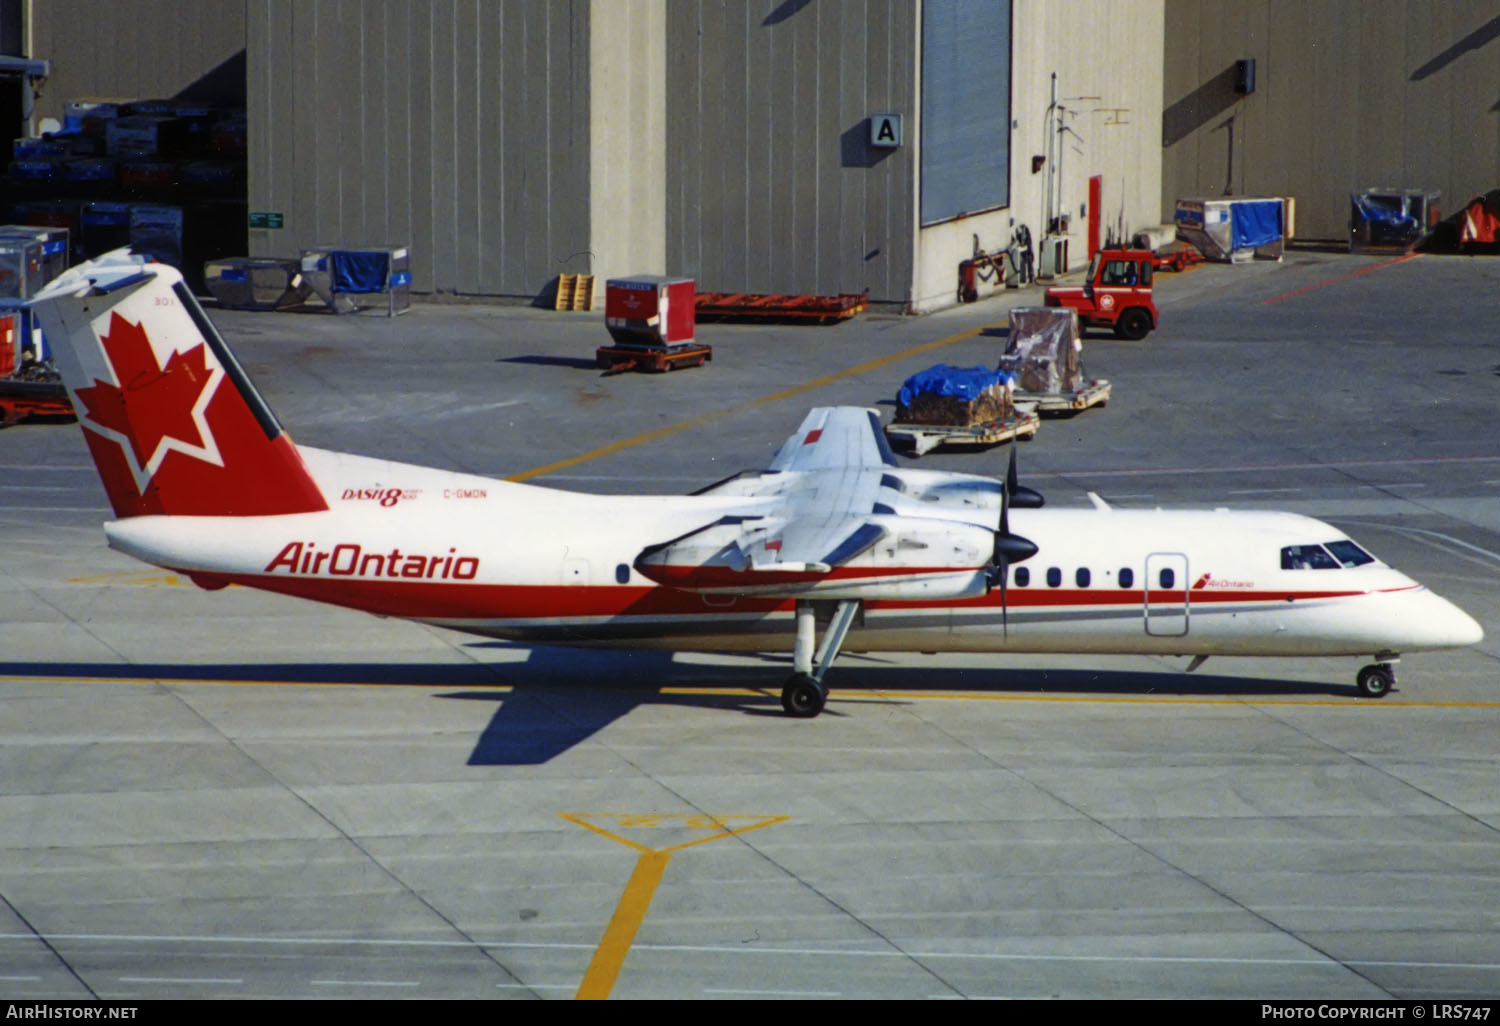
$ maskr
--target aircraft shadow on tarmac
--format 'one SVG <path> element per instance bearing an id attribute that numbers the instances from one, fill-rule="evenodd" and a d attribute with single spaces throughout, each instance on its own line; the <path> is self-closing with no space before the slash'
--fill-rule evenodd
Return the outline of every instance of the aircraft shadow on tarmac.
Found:
<path id="1" fill-rule="evenodd" d="M 497 705 L 466 762 L 470 765 L 543 765 L 642 705 L 671 705 L 723 710 L 744 715 L 781 717 L 780 688 L 791 658 L 775 653 L 761 657 L 766 666 L 676 663 L 671 652 L 530 647 L 503 642 L 473 642 L 473 646 L 527 651 L 525 660 L 495 664 L 355 663 L 179 664 L 0 662 L 0 677 L 44 680 L 61 677 L 94 681 L 255 682 L 282 684 L 407 686 L 448 689 L 437 698 Z M 908 704 L 907 695 L 925 693 L 1241 699 L 1326 696 L 1359 699 L 1352 685 L 1193 673 L 1011 667 L 963 668 L 895 666 L 874 655 L 846 654 L 827 675 L 833 698 L 822 716 L 837 717 L 839 696 L 901 691 L 882 700 L 893 705 Z"/>
<path id="2" fill-rule="evenodd" d="M 642 705 L 671 705 L 721 709 L 746 715 L 782 717 L 780 686 L 792 664 L 789 655 L 765 654 L 759 657 L 767 666 L 724 666 L 674 662 L 672 652 L 567 649 L 536 646 L 524 662 L 506 663 L 499 671 L 512 691 L 458 691 L 441 695 L 445 699 L 499 703 L 470 756 L 469 765 L 533 765 L 545 763 Z M 844 655 L 826 678 L 834 696 L 823 717 L 839 717 L 838 696 L 877 692 L 980 694 L 1146 696 L 1246 699 L 1320 695 L 1359 698 L 1354 686 L 1194 673 L 1010 668 L 960 668 L 895 666 L 874 655 Z M 503 642 L 473 642 L 473 647 L 526 647 Z M 907 697 L 895 695 L 883 699 L 890 705 L 907 705 Z"/>

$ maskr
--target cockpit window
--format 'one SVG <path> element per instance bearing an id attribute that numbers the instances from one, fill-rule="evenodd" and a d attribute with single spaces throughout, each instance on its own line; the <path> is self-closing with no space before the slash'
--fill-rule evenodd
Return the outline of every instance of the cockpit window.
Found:
<path id="1" fill-rule="evenodd" d="M 1375 558 L 1351 541 L 1342 540 L 1326 543 L 1326 549 L 1346 568 L 1364 565 L 1375 562 Z"/>
<path id="2" fill-rule="evenodd" d="M 1342 565 L 1319 544 L 1286 546 L 1281 551 L 1281 568 L 1285 570 L 1314 569 L 1338 569 Z"/>

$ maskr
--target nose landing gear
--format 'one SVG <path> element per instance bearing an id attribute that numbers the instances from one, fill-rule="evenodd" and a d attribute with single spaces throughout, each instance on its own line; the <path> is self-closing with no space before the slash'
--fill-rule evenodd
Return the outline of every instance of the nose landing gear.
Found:
<path id="1" fill-rule="evenodd" d="M 1357 690 L 1363 696 L 1369 698 L 1379 698 L 1385 696 L 1395 684 L 1396 678 L 1394 663 L 1399 657 L 1388 653 L 1380 653 L 1375 657 L 1384 661 L 1363 667 L 1359 672 L 1356 679 Z"/>

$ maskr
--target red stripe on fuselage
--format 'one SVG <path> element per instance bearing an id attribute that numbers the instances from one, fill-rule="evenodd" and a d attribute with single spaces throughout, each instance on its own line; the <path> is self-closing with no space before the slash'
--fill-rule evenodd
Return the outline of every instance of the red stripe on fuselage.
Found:
<path id="1" fill-rule="evenodd" d="M 794 599 L 774 597 L 708 596 L 666 587 L 626 585 L 593 586 L 517 585 L 435 581 L 374 580 L 258 574 L 224 575 L 210 575 L 215 583 L 221 581 L 353 608 L 380 615 L 414 619 L 562 620 L 592 618 L 665 617 L 765 614 L 794 608 Z M 1077 608 L 1143 608 L 1145 597 L 1136 589 L 1008 589 L 1007 604 L 1011 610 Z M 1419 584 L 1374 592 L 1356 590 L 1291 592 L 1257 590 L 1192 592 L 1189 606 L 1231 603 L 1277 603 L 1348 598 L 1367 594 L 1418 590 Z M 872 601 L 865 603 L 870 610 L 1001 608 L 1000 591 L 969 600 L 899 601 Z M 1148 601 L 1157 605 L 1181 604 L 1183 591 L 1151 591 Z"/>

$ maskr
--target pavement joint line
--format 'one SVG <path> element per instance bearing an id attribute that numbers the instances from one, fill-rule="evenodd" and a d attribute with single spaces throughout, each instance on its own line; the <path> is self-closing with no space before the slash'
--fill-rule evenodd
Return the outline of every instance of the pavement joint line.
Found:
<path id="1" fill-rule="evenodd" d="M 1325 958 L 1206 956 L 1154 954 L 1090 954 L 1057 952 L 955 951 L 926 950 L 910 952 L 871 948 L 733 946 L 647 943 L 637 946 L 641 950 L 665 953 L 747 954 L 757 956 L 811 956 L 909 960 L 912 956 L 991 961 L 1019 961 L 1173 963 L 1291 966 L 1306 965 L 1338 968 L 1341 964 L 1394 968 L 1474 970 L 1492 972 L 1500 969 L 1500 962 L 1409 961 L 1364 959 L 1347 959 L 1340 963 Z M 48 934 L 55 940 L 137 943 L 161 942 L 277 946 L 337 946 L 344 945 L 427 948 L 484 947 L 519 950 L 574 951 L 593 949 L 594 945 L 581 942 L 466 941 L 381 938 L 222 937 L 194 935 L 83 934 Z M 0 934 L 0 940 L 14 939 L 36 940 L 34 935 Z"/>
<path id="2" fill-rule="evenodd" d="M 983 325 L 858 364 L 773 393 L 749 400 L 743 403 L 620 440 L 575 456 L 507 476 L 504 480 L 519 482 L 548 474 L 701 426 L 705 424 L 810 392 L 844 379 L 857 376 L 980 335 L 991 326 Z"/>

